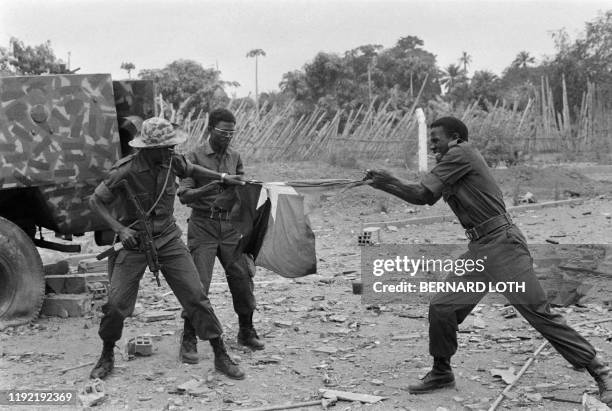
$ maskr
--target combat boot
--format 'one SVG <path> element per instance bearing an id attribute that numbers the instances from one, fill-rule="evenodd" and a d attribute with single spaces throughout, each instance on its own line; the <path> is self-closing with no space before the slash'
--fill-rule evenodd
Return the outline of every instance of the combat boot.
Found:
<path id="1" fill-rule="evenodd" d="M 195 332 L 195 330 L 189 321 L 190 320 L 184 320 L 184 328 L 181 336 L 179 356 L 181 361 L 188 364 L 197 364 L 199 361 L 199 357 L 197 353 L 197 338 Z"/>
<path id="2" fill-rule="evenodd" d="M 104 379 L 110 374 L 114 367 L 114 342 L 104 342 L 103 347 L 102 353 L 98 361 L 95 366 L 92 370 L 90 374 L 90 379 Z"/>
<path id="3" fill-rule="evenodd" d="M 408 386 L 408 391 L 412 394 L 422 394 L 445 388 L 455 388 L 455 379 L 450 364 L 450 358 L 434 358 L 434 365 L 431 371 L 426 374 L 421 380 L 421 382 Z"/>
<path id="4" fill-rule="evenodd" d="M 224 374 L 230 378 L 240 380 L 245 378 L 245 373 L 240 368 L 232 359 L 228 354 L 222 338 L 218 337 L 210 340 L 210 343 L 213 349 L 215 369 Z"/>
<path id="5" fill-rule="evenodd" d="M 252 324 L 252 313 L 248 315 L 239 315 L 239 331 L 237 336 L 237 340 L 238 344 L 249 347 L 254 350 L 264 350 L 265 345 L 258 335 Z"/>
<path id="6" fill-rule="evenodd" d="M 605 364 L 596 356 L 586 368 L 590 375 L 594 378 L 598 385 L 601 401 L 610 407 L 612 407 L 612 372 L 609 367 Z"/>

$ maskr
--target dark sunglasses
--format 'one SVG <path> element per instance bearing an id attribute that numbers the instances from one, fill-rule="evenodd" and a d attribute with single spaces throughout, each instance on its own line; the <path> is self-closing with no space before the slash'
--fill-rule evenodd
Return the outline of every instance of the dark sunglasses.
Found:
<path id="1" fill-rule="evenodd" d="M 215 127 L 213 127 L 213 128 L 219 136 L 226 138 L 232 138 L 234 135 L 236 131 L 237 130 L 231 130 L 219 129 Z"/>

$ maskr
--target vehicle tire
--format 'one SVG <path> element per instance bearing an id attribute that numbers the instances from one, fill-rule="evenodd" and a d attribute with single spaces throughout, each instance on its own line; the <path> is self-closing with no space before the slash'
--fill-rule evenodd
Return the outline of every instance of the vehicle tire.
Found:
<path id="1" fill-rule="evenodd" d="M 45 294 L 45 282 L 42 261 L 37 249 L 33 242 L 23 230 L 7 219 L 0 217 L 0 330 L 8 326 L 24 324 L 36 319 L 41 309 Z"/>

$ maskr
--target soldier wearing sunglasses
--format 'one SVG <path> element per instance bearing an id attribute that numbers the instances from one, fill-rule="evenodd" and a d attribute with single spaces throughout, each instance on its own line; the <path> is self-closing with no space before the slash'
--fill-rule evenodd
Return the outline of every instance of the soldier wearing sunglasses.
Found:
<path id="1" fill-rule="evenodd" d="M 186 178 L 181 181 L 178 193 L 180 201 L 193 209 L 188 223 L 188 245 L 199 273 L 201 282 L 207 295 L 210 287 L 215 257 L 219 259 L 225 271 L 230 291 L 232 295 L 234 309 L 238 316 L 239 324 L 238 343 L 259 351 L 264 348 L 264 344 L 257 335 L 252 322 L 255 300 L 253 292 L 253 283 L 248 263 L 239 246 L 241 235 L 235 227 L 239 212 L 239 199 L 234 188 L 219 181 L 216 185 L 212 179 L 194 178 Z M 216 109 L 209 114 L 207 138 L 203 145 L 186 156 L 191 162 L 221 173 L 225 178 L 239 178 L 245 173 L 239 153 L 229 146 L 235 132 L 236 119 L 228 109 Z M 198 359 L 195 332 L 188 318 L 183 316 L 185 320 L 180 350 L 180 359 L 186 363 L 197 363 Z"/>

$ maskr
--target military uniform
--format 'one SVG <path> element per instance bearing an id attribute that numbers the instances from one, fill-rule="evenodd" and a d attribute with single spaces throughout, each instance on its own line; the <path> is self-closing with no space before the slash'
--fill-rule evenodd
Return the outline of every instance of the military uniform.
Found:
<path id="1" fill-rule="evenodd" d="M 168 170 L 168 164 L 152 167 L 140 154 L 134 154 L 121 159 L 111 170 L 107 178 L 96 188 L 95 193 L 104 203 L 111 204 L 117 210 L 117 220 L 127 227 L 139 218 L 137 212 L 118 182 L 126 180 L 144 211 L 148 211 L 153 205 L 164 185 L 167 173 L 170 172 L 167 184 L 159 202 L 151 213 L 154 240 L 157 250 L 162 273 L 193 324 L 198 336 L 202 339 L 208 340 L 222 336 L 222 328 L 197 276 L 197 271 L 187 248 L 180 238 L 181 232 L 175 222 L 173 215 L 177 176 L 173 170 Z M 132 313 L 137 297 L 139 283 L 147 266 L 146 255 L 137 249 L 128 249 L 124 248 L 115 255 L 109 291 L 108 301 L 102 308 L 104 313 L 98 333 L 104 342 L 114 342 L 121 338 L 124 319 Z M 175 156 L 172 160 L 184 162 L 180 168 L 186 172 L 179 177 L 187 175 L 190 164 L 181 156 Z M 134 230 L 143 230 L 137 224 Z"/>
<path id="2" fill-rule="evenodd" d="M 522 233 L 507 214 L 502 194 L 481 154 L 470 143 L 454 140 L 449 145 L 449 149 L 442 157 L 440 162 L 422 179 L 421 184 L 433 194 L 431 205 L 442 197 L 455 213 L 470 239 L 468 250 L 460 259 L 486 259 L 482 273 L 475 270 L 462 276 L 451 273 L 446 280 L 450 282 L 473 282 L 480 281 L 492 283 L 512 281 L 525 284 L 525 291 L 508 292 L 504 294 L 510 302 L 534 328 L 540 332 L 563 357 L 574 366 L 584 368 L 594 359 L 596 352 L 592 345 L 566 323 L 561 315 L 551 312 L 545 293 L 534 273 L 533 261 Z M 457 351 L 457 334 L 458 327 L 487 292 L 479 293 L 439 293 L 432 299 L 429 309 L 429 350 L 432 357 L 449 358 Z"/>
<path id="3" fill-rule="evenodd" d="M 256 304 L 253 292 L 253 281 L 247 262 L 239 246 L 242 236 L 235 224 L 240 217 L 240 203 L 235 186 L 217 185 L 193 202 L 186 204 L 193 209 L 188 222 L 188 246 L 195 263 L 206 294 L 208 294 L 213 272 L 215 257 L 218 257 L 224 269 L 233 301 L 234 311 L 241 317 L 251 316 Z M 215 152 L 207 140 L 201 150 L 187 155 L 187 159 L 193 163 L 221 173 L 244 175 L 244 169 L 239 153 L 229 147 L 221 154 Z M 213 181 L 208 179 L 188 178 L 180 180 L 179 193 L 188 189 L 201 187 Z"/>

